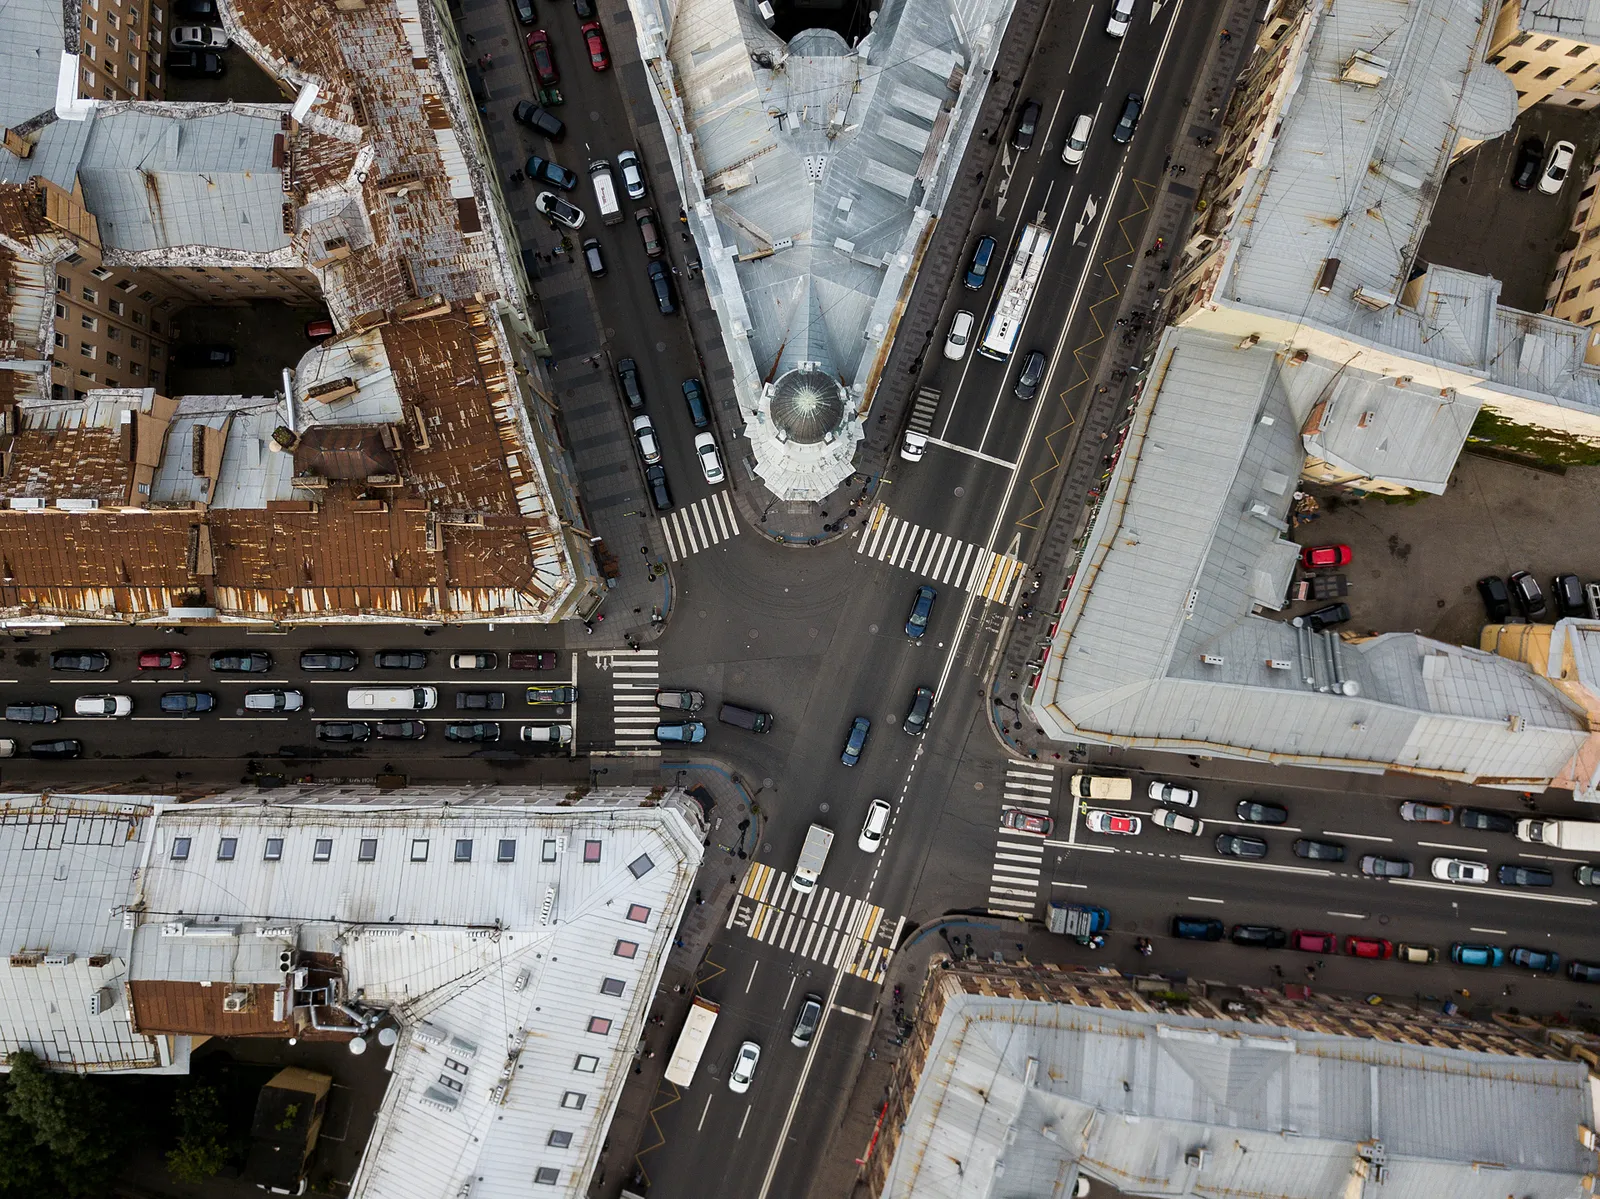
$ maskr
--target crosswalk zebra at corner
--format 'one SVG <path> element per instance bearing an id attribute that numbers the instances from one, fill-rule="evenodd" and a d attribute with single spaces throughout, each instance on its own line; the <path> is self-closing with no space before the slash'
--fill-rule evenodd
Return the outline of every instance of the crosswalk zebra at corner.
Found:
<path id="1" fill-rule="evenodd" d="M 730 490 L 724 489 L 690 504 L 679 507 L 660 518 L 670 560 L 677 561 L 737 535 L 743 531 L 737 519 Z"/>
<path id="2" fill-rule="evenodd" d="M 944 584 L 970 591 L 1001 604 L 1009 604 L 1027 573 L 1026 565 L 1010 554 L 999 553 L 892 516 L 886 503 L 879 502 L 870 514 L 857 543 L 857 552 Z"/>
<path id="3" fill-rule="evenodd" d="M 725 928 L 742 927 L 748 937 L 882 985 L 893 954 L 892 946 L 884 942 L 897 926 L 884 921 L 884 909 L 821 885 L 804 894 L 789 887 L 789 873 L 763 863 L 751 863 Z"/>
<path id="4" fill-rule="evenodd" d="M 598 666 L 611 674 L 613 742 L 618 748 L 648 749 L 659 753 L 661 747 L 654 735 L 661 715 L 655 703 L 655 694 L 659 687 L 659 651 L 653 647 L 634 650 L 604 650 L 588 651 Z"/>
<path id="5" fill-rule="evenodd" d="M 1043 873 L 1044 838 L 1000 828 L 997 832 L 997 841 L 992 869 L 988 908 L 995 915 L 1026 919 L 1037 917 Z M 1055 767 L 1008 762 L 1003 790 L 1002 808 L 1016 808 L 1042 816 L 1050 816 L 1055 785 Z"/>

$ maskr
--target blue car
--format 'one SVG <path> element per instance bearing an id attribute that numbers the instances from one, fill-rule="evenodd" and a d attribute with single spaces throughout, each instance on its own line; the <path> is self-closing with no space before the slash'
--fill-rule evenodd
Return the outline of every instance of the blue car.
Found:
<path id="1" fill-rule="evenodd" d="M 215 709 L 216 703 L 216 696 L 208 691 L 174 691 L 163 693 L 160 699 L 159 706 L 162 713 L 167 714 L 185 715 L 209 712 Z"/>
<path id="2" fill-rule="evenodd" d="M 965 286 L 969 289 L 978 290 L 984 285 L 989 268 L 997 246 L 996 238 L 985 234 L 978 242 L 974 251 L 971 263 L 964 279 Z"/>
<path id="3" fill-rule="evenodd" d="M 1497 946 L 1456 942 L 1452 944 L 1450 953 L 1451 961 L 1458 965 L 1478 967 L 1496 967 L 1504 965 L 1506 960 L 1506 953 Z"/>
<path id="4" fill-rule="evenodd" d="M 1524 947 L 1512 947 L 1508 958 L 1513 965 L 1531 970 L 1549 973 L 1557 972 L 1561 963 L 1561 957 L 1555 952 L 1537 950 Z"/>
<path id="5" fill-rule="evenodd" d="M 936 599 L 936 591 L 932 586 L 924 585 L 917 590 L 913 605 L 905 626 L 905 634 L 913 641 L 919 641 L 926 631 L 930 620 L 932 609 Z"/>
<path id="6" fill-rule="evenodd" d="M 697 744 L 704 741 L 707 734 L 706 724 L 698 721 L 685 722 L 663 723 L 657 725 L 655 735 L 658 742 L 667 743 L 692 743 Z"/>
<path id="7" fill-rule="evenodd" d="M 870 730 L 870 721 L 865 716 L 857 716 L 852 723 L 841 757 L 842 765 L 853 766 L 859 762 Z"/>

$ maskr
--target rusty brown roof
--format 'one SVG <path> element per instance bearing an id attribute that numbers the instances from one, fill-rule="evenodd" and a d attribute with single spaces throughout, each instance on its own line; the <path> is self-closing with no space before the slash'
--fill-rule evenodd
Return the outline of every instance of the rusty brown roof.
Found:
<path id="1" fill-rule="evenodd" d="M 9 475 L 0 479 L 0 497 L 35 497 L 97 500 L 102 506 L 117 506 L 127 502 L 133 471 L 121 430 L 90 426 L 47 429 L 28 429 L 28 414 L 24 411 L 23 428 L 13 443 Z"/>

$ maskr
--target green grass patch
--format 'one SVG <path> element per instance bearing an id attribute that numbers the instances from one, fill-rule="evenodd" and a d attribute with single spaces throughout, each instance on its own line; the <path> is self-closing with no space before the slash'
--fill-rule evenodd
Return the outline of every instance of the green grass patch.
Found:
<path id="1" fill-rule="evenodd" d="M 1467 442 L 1495 446 L 1553 465 L 1569 466 L 1600 465 L 1600 444 L 1556 431 L 1516 422 L 1485 406 L 1479 413 L 1468 435 Z"/>

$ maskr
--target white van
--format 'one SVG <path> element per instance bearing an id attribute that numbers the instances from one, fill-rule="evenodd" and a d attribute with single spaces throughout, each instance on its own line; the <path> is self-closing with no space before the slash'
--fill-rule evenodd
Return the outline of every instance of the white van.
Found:
<path id="1" fill-rule="evenodd" d="M 406 688 L 350 688 L 347 692 L 347 705 L 352 711 L 365 712 L 429 710 L 437 707 L 438 689 L 429 685 Z"/>
<path id="2" fill-rule="evenodd" d="M 610 225 L 620 222 L 623 218 L 611 165 L 606 159 L 593 160 L 589 165 L 589 169 L 598 207 L 603 223 Z"/>
<path id="3" fill-rule="evenodd" d="M 1063 163 L 1073 167 L 1081 164 L 1084 158 L 1092 126 L 1092 116 L 1088 114 L 1080 114 L 1075 120 L 1068 133 L 1063 147 L 1062 158 Z"/>
<path id="4" fill-rule="evenodd" d="M 1130 802 L 1133 796 L 1131 780 L 1126 778 L 1080 774 L 1074 774 L 1070 780 L 1070 793 L 1077 798 L 1111 802 Z"/>
<path id="5" fill-rule="evenodd" d="M 564 745 L 571 741 L 572 733 L 572 726 L 568 724 L 557 724 L 553 725 L 523 725 L 520 735 L 521 741 Z"/>

